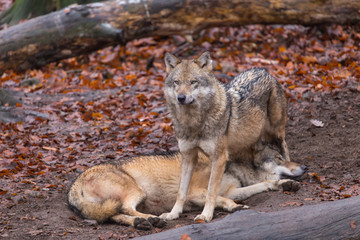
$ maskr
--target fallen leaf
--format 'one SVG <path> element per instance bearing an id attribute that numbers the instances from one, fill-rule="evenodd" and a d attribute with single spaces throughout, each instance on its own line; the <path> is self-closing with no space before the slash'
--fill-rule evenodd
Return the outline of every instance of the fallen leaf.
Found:
<path id="1" fill-rule="evenodd" d="M 97 120 L 101 120 L 103 117 L 103 115 L 97 112 L 93 113 L 91 115 L 93 119 Z"/>
<path id="2" fill-rule="evenodd" d="M 302 61 L 307 64 L 312 63 L 317 63 L 317 59 L 313 56 L 305 56 L 301 57 Z"/>
<path id="3" fill-rule="evenodd" d="M 316 127 L 320 127 L 320 128 L 324 127 L 324 123 L 322 121 L 314 119 L 311 119 L 310 122 Z"/>
<path id="4" fill-rule="evenodd" d="M 279 47 L 278 50 L 281 54 L 282 53 L 286 52 L 286 47 L 282 45 L 282 46 Z"/>
<path id="5" fill-rule="evenodd" d="M 194 222 L 197 223 L 205 223 L 205 220 L 201 219 L 198 219 Z"/>
<path id="6" fill-rule="evenodd" d="M 181 240 L 190 240 L 192 239 L 188 236 L 190 235 L 188 235 L 184 233 L 183 235 L 182 233 Z"/>
<path id="7" fill-rule="evenodd" d="M 42 148 L 46 150 L 57 151 L 57 149 L 56 148 L 43 146 Z"/>
<path id="8" fill-rule="evenodd" d="M 352 229 L 356 229 L 357 225 L 357 224 L 356 220 L 354 220 L 350 222 L 350 226 Z"/>
<path id="9" fill-rule="evenodd" d="M 27 232 L 32 236 L 34 236 L 38 235 L 44 231 L 40 229 L 41 230 L 35 230 Z"/>

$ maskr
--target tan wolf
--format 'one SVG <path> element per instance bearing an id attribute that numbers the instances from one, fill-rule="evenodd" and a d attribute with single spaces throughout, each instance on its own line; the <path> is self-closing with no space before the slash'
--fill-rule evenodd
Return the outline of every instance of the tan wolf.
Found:
<path id="1" fill-rule="evenodd" d="M 170 210 L 175 202 L 180 180 L 181 158 L 180 152 L 171 154 L 135 157 L 126 161 L 120 161 L 98 165 L 88 169 L 75 180 L 68 194 L 68 202 L 70 207 L 85 218 L 92 219 L 102 222 L 109 220 L 122 224 L 127 224 L 139 229 L 148 230 L 153 226 L 163 227 L 166 222 L 155 216 Z M 229 161 L 221 183 L 219 194 L 216 199 L 216 206 L 230 212 L 237 210 L 239 206 L 232 200 L 242 200 L 260 192 L 282 189 L 288 191 L 297 191 L 301 185 L 297 182 L 286 178 L 293 178 L 301 176 L 307 168 L 285 160 L 278 152 L 266 147 L 261 153 L 256 164 L 242 161 Z M 183 210 L 189 211 L 203 206 L 211 170 L 211 160 L 199 151 L 199 158 L 190 184 L 188 197 Z"/>
<path id="2" fill-rule="evenodd" d="M 268 144 L 278 146 L 283 157 L 288 161 L 290 160 L 287 145 L 285 141 L 286 109 L 286 99 L 280 84 L 265 69 L 257 68 L 246 71 L 237 76 L 226 86 L 217 80 L 212 70 L 212 62 L 209 52 L 205 52 L 198 59 L 181 60 L 168 53 L 164 57 L 167 74 L 165 81 L 165 96 L 169 112 L 172 119 L 182 158 L 180 184 L 176 202 L 170 213 L 161 214 L 160 218 L 168 220 L 178 218 L 183 209 L 192 175 L 197 162 L 198 152 L 200 151 L 210 158 L 212 165 L 204 209 L 195 219 L 208 221 L 212 219 L 214 208 L 216 204 L 216 197 L 219 192 L 222 176 L 228 159 L 241 159 L 245 161 L 253 161 L 255 154 L 259 151 L 258 146 L 264 146 Z"/>

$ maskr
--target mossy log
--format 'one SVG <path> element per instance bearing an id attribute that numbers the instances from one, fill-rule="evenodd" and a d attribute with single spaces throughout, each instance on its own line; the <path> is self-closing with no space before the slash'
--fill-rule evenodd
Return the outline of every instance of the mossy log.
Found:
<path id="1" fill-rule="evenodd" d="M 208 0 L 117 0 L 83 5 L 73 5 L 58 11 L 32 19 L 4 30 L 0 32 L 0 72 L 10 68 L 21 71 L 31 68 L 38 68 L 48 63 L 88 53 L 111 45 L 122 44 L 137 38 L 152 36 L 166 36 L 174 34 L 189 35 L 195 34 L 201 30 L 206 28 L 224 26 L 238 26 L 246 24 L 298 24 L 309 25 L 334 23 L 335 24 L 350 24 L 359 23 L 360 17 L 360 1 L 352 0 L 226 0 L 219 1 Z"/>
<path id="2" fill-rule="evenodd" d="M 300 207 L 274 212 L 264 213 L 251 210 L 245 210 L 236 212 L 218 221 L 204 224 L 195 224 L 141 237 L 137 240 L 157 240 L 180 239 L 183 234 L 187 234 L 191 239 L 202 240 L 225 239 L 229 240 L 236 239 L 262 239 L 273 240 L 284 239 L 288 240 L 303 239 L 324 239 L 328 240 L 349 239 L 360 239 L 360 196 L 348 199 L 314 205 Z"/>

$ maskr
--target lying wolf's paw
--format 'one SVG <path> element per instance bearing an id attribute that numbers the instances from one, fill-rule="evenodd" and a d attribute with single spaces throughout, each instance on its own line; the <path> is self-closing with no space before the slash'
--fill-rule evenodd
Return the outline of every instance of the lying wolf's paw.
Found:
<path id="1" fill-rule="evenodd" d="M 242 208 L 245 206 L 241 205 L 238 205 L 238 206 L 232 209 L 231 208 L 231 212 L 239 211 L 245 208 Z"/>
<path id="2" fill-rule="evenodd" d="M 161 228 L 165 227 L 166 223 L 167 222 L 157 217 L 149 217 L 148 220 L 152 225 L 152 226 L 156 227 Z"/>
<path id="3" fill-rule="evenodd" d="M 285 191 L 295 192 L 298 191 L 300 189 L 301 185 L 299 182 L 292 180 L 281 180 L 280 184 L 284 192 Z"/>
<path id="4" fill-rule="evenodd" d="M 147 220 L 143 218 L 136 218 L 134 221 L 134 226 L 136 229 L 143 230 L 151 230 L 152 228 L 152 224 Z"/>
<path id="5" fill-rule="evenodd" d="M 223 209 L 229 212 L 233 212 L 242 210 L 247 209 L 249 209 L 249 206 L 240 204 L 237 204 L 237 206 L 233 208 L 229 209 Z"/>

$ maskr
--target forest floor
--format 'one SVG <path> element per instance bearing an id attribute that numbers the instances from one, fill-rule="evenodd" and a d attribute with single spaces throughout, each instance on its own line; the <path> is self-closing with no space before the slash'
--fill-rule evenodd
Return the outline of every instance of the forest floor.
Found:
<path id="1" fill-rule="evenodd" d="M 325 201 L 332 201 L 358 195 L 360 194 L 359 184 L 360 174 L 360 153 L 359 149 L 360 135 L 360 93 L 345 89 L 335 95 L 326 94 L 315 96 L 314 101 L 305 101 L 289 104 L 289 120 L 287 130 L 287 139 L 293 161 L 307 165 L 310 170 L 301 181 L 302 188 L 296 193 L 270 192 L 255 195 L 244 202 L 253 210 L 265 212 L 293 208 L 304 205 L 315 204 Z M 136 230 L 132 227 L 113 224 L 98 225 L 84 220 L 73 213 L 67 206 L 66 193 L 71 183 L 78 175 L 80 171 L 73 171 L 65 174 L 59 173 L 50 174 L 39 179 L 35 182 L 26 182 L 20 186 L 21 179 L 2 180 L 1 185 L 16 186 L 22 189 L 22 193 L 15 196 L 6 194 L 1 197 L 7 199 L 10 195 L 12 199 L 7 205 L 2 204 L 2 209 L 0 217 L 0 239 L 118 239 L 129 238 L 161 231 L 193 223 L 193 218 L 200 212 L 194 212 L 182 214 L 180 219 L 168 222 L 164 229 L 154 229 L 150 231 L 144 231 Z M 309 121 L 315 118 L 324 123 L 324 127 L 316 127 Z M 227 215 L 228 213 L 216 210 L 214 221 Z M 72 126 L 63 127 L 59 126 L 60 130 L 56 134 L 66 134 L 67 129 Z M 89 159 L 91 153 L 82 153 L 84 159 Z M 35 186 L 41 186 L 37 191 L 33 191 Z M 172 143 L 176 139 L 169 139 Z"/>
<path id="2" fill-rule="evenodd" d="M 252 25 L 239 28 L 216 28 L 204 31 L 190 44 L 181 36 L 141 39 L 130 42 L 125 46 L 118 46 L 104 49 L 89 55 L 50 64 L 42 68 L 19 73 L 10 70 L 0 75 L 0 239 L 126 239 L 192 224 L 197 212 L 185 213 L 177 220 L 169 221 L 165 228 L 142 231 L 126 226 L 109 223 L 98 225 L 80 218 L 67 207 L 67 191 L 78 175 L 88 167 L 109 161 L 122 160 L 132 156 L 177 150 L 177 143 L 166 110 L 163 93 L 164 65 L 162 59 L 166 51 L 171 52 L 181 57 L 199 56 L 204 50 L 209 50 L 214 60 L 215 72 L 221 81 L 228 82 L 231 77 L 246 69 L 257 66 L 266 68 L 279 80 L 288 98 L 288 119 L 286 136 L 292 161 L 307 165 L 308 171 L 301 181 L 302 188 L 297 193 L 281 192 L 269 192 L 255 195 L 244 202 L 253 210 L 265 212 L 276 211 L 329 201 L 334 201 L 360 195 L 360 45 L 360 30 L 358 26 L 337 26 L 307 27 L 291 25 Z M 216 210 L 213 222 L 229 214 Z"/>

